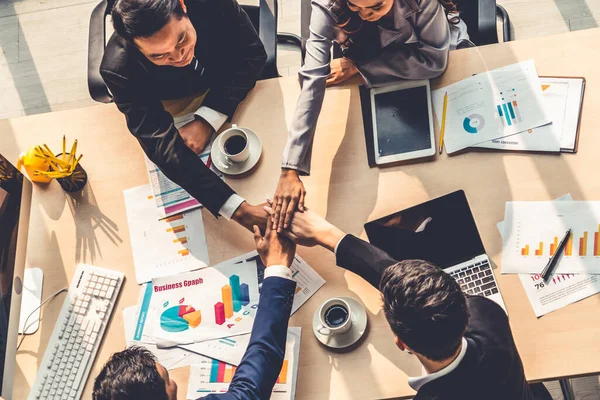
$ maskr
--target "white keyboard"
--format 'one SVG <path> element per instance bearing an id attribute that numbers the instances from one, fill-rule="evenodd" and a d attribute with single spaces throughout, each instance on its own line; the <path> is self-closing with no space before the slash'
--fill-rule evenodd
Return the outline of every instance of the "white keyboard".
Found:
<path id="1" fill-rule="evenodd" d="M 91 368 L 124 279 L 123 273 L 80 263 L 77 268 L 39 369 L 33 386 L 29 396 L 29 400 L 46 399 L 80 399 Z"/>

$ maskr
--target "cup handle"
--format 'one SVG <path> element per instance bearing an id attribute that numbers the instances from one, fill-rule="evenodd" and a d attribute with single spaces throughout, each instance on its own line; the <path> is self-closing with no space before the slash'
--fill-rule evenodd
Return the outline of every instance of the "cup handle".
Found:
<path id="1" fill-rule="evenodd" d="M 317 327 L 317 330 L 320 334 L 328 336 L 329 335 L 331 335 L 331 330 L 327 328 L 322 325 L 319 325 L 318 329 Z"/>

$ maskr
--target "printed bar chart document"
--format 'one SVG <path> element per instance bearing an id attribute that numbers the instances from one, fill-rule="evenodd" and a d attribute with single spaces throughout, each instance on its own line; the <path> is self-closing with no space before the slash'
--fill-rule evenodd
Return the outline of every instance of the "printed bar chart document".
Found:
<path id="1" fill-rule="evenodd" d="M 201 207 L 200 203 L 182 188 L 165 176 L 163 172 L 145 156 L 146 165 L 153 195 L 158 213 L 156 218 L 163 218 Z M 224 179 L 224 175 L 212 165 L 210 155 L 212 143 L 207 145 L 202 154 L 199 155 L 200 159 L 216 174 L 222 179 Z"/>
<path id="2" fill-rule="evenodd" d="M 212 393 L 222 393 L 226 392 L 235 374 L 237 367 L 214 359 L 206 358 L 203 362 L 193 365 L 190 370 L 190 375 L 187 394 L 187 399 L 194 400 Z M 270 400 L 291 400 L 295 399 L 295 395 L 300 347 L 301 327 L 289 327 L 287 338 L 285 356 L 281 370 L 271 396 Z"/>
<path id="3" fill-rule="evenodd" d="M 572 232 L 567 242 L 556 269 L 556 274 L 600 274 L 600 201 L 556 201 L 554 202 L 507 202 L 505 210 L 505 220 L 502 257 L 502 273 L 524 273 L 531 274 L 540 273 L 556 250 L 560 239 L 570 227 Z"/>
<path id="4" fill-rule="evenodd" d="M 156 344 L 160 347 L 191 343 L 250 333 L 254 320 L 259 298 L 256 263 L 249 262 L 239 265 L 221 265 L 200 270 L 167 277 L 156 278 L 146 285 L 140 301 L 134 340 L 145 340 Z"/>
<path id="5" fill-rule="evenodd" d="M 540 81 L 533 60 L 529 60 L 476 75 L 432 92 L 432 101 L 440 125 L 445 92 L 449 93 L 445 126 L 445 147 L 448 154 L 485 142 L 511 135 L 548 124 L 552 122 L 544 103 Z"/>
<path id="6" fill-rule="evenodd" d="M 136 277 L 138 285 L 157 277 L 166 276 L 203 268 L 209 265 L 209 258 L 201 210 L 194 210 L 172 216 L 162 220 L 156 219 L 156 208 L 152 197 L 150 185 L 145 185 L 123 191 L 124 196 Z"/>
<path id="7" fill-rule="evenodd" d="M 536 316 L 539 317 L 600 292 L 600 275 L 576 274 L 558 274 L 554 273 L 548 283 L 544 282 L 540 274 L 519 274 L 519 278 L 522 284 Z M 571 201 L 571 196 L 567 194 L 555 200 L 555 202 L 562 201 Z M 504 235 L 504 220 L 497 225 L 502 237 Z"/>

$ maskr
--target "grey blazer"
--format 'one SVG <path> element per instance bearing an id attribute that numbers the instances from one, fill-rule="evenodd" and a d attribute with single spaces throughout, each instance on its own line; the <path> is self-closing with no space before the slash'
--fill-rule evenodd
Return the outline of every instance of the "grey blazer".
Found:
<path id="1" fill-rule="evenodd" d="M 355 61 L 357 68 L 369 86 L 377 86 L 404 79 L 427 79 L 436 77 L 442 74 L 446 68 L 449 50 L 469 43 L 466 26 L 462 20 L 458 25 L 449 24 L 444 11 L 438 0 L 395 0 L 390 16 L 376 22 L 378 33 L 373 39 L 373 45 L 380 49 L 376 58 Z M 330 10 L 331 0 L 312 0 L 312 11 L 310 25 L 310 35 L 306 44 L 305 63 L 299 71 L 299 79 L 301 90 L 283 156 L 282 167 L 298 170 L 303 175 L 309 174 L 314 133 L 325 92 L 326 81 L 330 72 L 331 46 L 334 41 L 343 45 L 348 39 L 348 35 L 336 26 Z"/>

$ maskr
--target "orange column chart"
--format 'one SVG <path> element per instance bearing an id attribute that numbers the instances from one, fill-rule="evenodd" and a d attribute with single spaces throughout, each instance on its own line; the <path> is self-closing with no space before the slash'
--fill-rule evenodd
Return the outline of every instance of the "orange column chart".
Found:
<path id="1" fill-rule="evenodd" d="M 573 240 L 573 233 L 571 233 L 568 238 L 567 241 L 565 248 L 565 256 L 572 256 Z"/>
<path id="2" fill-rule="evenodd" d="M 580 238 L 579 243 L 579 256 L 586 256 L 587 254 L 587 250 L 588 232 L 586 231 L 584 231 L 583 236 Z"/>
<path id="3" fill-rule="evenodd" d="M 525 247 L 521 249 L 521 255 L 524 256 L 528 256 L 529 254 L 529 245 L 526 245 Z"/>
<path id="4" fill-rule="evenodd" d="M 227 319 L 231 318 L 233 315 L 233 304 L 232 289 L 230 285 L 226 285 L 222 287 L 222 298 L 224 307 L 225 317 Z"/>
<path id="5" fill-rule="evenodd" d="M 558 246 L 558 242 L 559 238 L 558 237 L 554 237 L 554 242 L 550 244 L 550 254 L 552 257 L 555 253 Z"/>
<path id="6" fill-rule="evenodd" d="M 538 249 L 535 250 L 535 255 L 538 256 L 542 256 L 543 254 L 543 242 L 539 242 L 539 245 Z"/>

